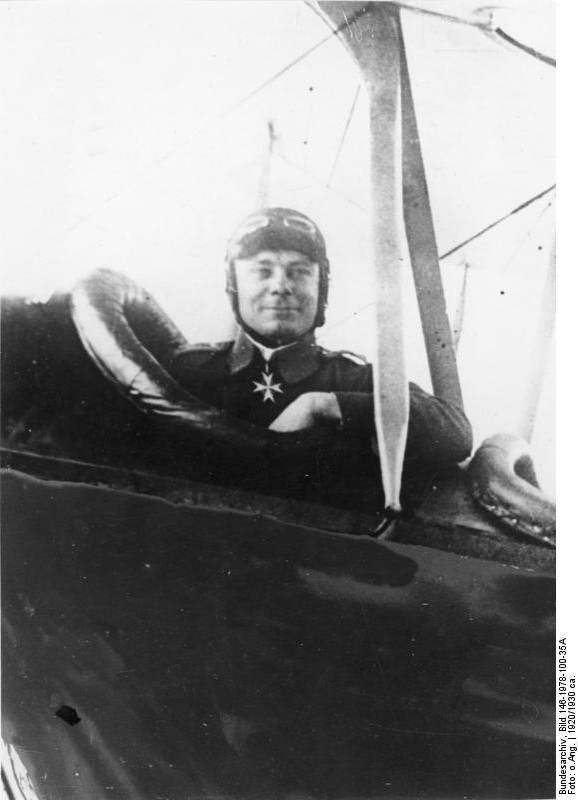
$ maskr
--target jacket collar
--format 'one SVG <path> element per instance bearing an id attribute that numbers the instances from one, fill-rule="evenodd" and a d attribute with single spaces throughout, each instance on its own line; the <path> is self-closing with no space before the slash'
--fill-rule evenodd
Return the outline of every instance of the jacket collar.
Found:
<path id="1" fill-rule="evenodd" d="M 245 331 L 240 330 L 235 340 L 228 357 L 229 370 L 234 374 L 249 366 L 257 352 L 261 351 L 261 355 L 281 376 L 286 383 L 294 383 L 300 381 L 316 372 L 319 366 L 320 347 L 315 343 L 314 335 L 310 334 L 294 343 L 274 349 L 263 348 L 251 339 Z"/>

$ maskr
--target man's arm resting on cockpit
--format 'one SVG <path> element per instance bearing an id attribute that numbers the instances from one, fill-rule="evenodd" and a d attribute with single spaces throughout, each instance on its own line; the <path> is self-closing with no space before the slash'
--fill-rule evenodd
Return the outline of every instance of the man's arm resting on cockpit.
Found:
<path id="1" fill-rule="evenodd" d="M 428 394 L 415 384 L 410 383 L 410 409 L 406 459 L 441 465 L 460 462 L 470 455 L 472 447 L 472 432 L 470 424 L 462 410 L 451 402 Z M 375 436 L 373 398 L 370 392 L 311 392 L 303 395 L 291 404 L 270 426 L 273 431 L 285 432 L 310 427 L 320 423 L 340 424 L 344 431 L 361 438 Z"/>

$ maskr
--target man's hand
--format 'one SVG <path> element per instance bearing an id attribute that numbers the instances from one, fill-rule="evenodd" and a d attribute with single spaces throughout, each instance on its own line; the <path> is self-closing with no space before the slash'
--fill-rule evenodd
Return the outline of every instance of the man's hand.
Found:
<path id="1" fill-rule="evenodd" d="M 300 396 L 285 409 L 269 427 L 272 431 L 281 432 L 291 432 L 313 427 L 320 424 L 332 423 L 337 424 L 342 421 L 342 417 L 338 402 L 335 394 L 323 392 L 309 392 Z"/>

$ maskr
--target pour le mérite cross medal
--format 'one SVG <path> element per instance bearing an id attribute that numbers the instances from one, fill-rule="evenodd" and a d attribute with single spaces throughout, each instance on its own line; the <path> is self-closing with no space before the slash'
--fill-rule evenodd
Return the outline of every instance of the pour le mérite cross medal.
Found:
<path id="1" fill-rule="evenodd" d="M 271 401 L 271 402 L 275 403 L 275 398 L 274 393 L 283 393 L 280 382 L 275 382 L 274 374 L 269 372 L 269 367 L 267 363 L 264 373 L 262 371 L 262 382 L 253 381 L 255 387 L 253 391 L 254 393 L 261 392 L 262 394 L 263 402 Z"/>

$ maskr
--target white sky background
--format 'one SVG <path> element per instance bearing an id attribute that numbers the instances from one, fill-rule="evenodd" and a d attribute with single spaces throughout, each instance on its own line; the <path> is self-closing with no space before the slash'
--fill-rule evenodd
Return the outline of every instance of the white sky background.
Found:
<path id="1" fill-rule="evenodd" d="M 256 206 L 266 151 L 268 119 L 278 134 L 271 163 L 269 203 L 295 207 L 310 214 L 325 232 L 333 276 L 327 325 L 319 334 L 324 345 L 372 354 L 374 332 L 369 230 L 369 148 L 366 99 L 362 90 L 334 172 L 333 166 L 359 81 L 356 69 L 335 37 L 244 104 L 240 100 L 329 33 L 323 21 L 305 4 L 289 2 L 77 2 L 0 2 L 0 83 L 3 292 L 45 297 L 98 266 L 121 270 L 146 286 L 193 341 L 215 341 L 229 336 L 231 320 L 223 290 L 223 257 L 228 236 L 240 218 Z M 441 254 L 554 182 L 554 70 L 518 51 L 496 43 L 475 29 L 404 11 L 404 30 L 439 247 Z M 464 326 L 458 355 L 467 411 L 474 424 L 477 441 L 497 431 L 518 429 L 533 356 L 553 223 L 553 209 L 545 198 L 444 263 L 450 318 L 454 317 L 466 263 L 468 271 Z M 545 0 L 504 16 L 507 32 L 551 54 L 551 4 Z M 553 381 L 548 374 L 534 440 L 539 473 L 546 490 L 553 490 Z M 418 323 L 408 291 L 408 364 L 412 379 L 430 388 Z M 445 10 L 475 5 L 445 1 Z"/>

